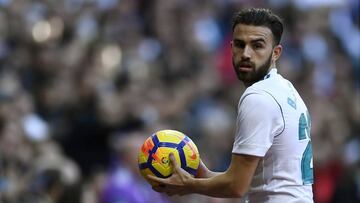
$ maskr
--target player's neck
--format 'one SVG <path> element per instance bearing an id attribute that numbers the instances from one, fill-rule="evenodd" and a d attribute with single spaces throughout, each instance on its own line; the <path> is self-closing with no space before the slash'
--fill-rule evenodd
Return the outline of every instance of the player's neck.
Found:
<path id="1" fill-rule="evenodd" d="M 251 86 L 251 85 L 255 83 L 253 82 L 243 82 L 244 86 L 247 88 Z"/>

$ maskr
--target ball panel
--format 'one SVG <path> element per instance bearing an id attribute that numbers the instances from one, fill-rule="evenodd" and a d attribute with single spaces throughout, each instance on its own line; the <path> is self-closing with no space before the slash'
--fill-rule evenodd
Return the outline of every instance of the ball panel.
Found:
<path id="1" fill-rule="evenodd" d="M 185 143 L 185 144 L 183 147 L 184 152 L 186 160 L 186 166 L 183 166 L 189 168 L 189 170 L 192 169 L 197 169 L 199 165 L 200 161 L 199 154 L 198 150 L 196 146 L 190 138 L 186 136 L 184 139 Z"/>
<path id="2" fill-rule="evenodd" d="M 177 131 L 171 130 L 164 130 L 156 133 L 157 136 L 160 142 L 165 142 L 174 143 L 178 144 L 180 141 L 184 139 L 185 135 L 182 133 Z M 170 135 L 172 136 L 169 136 Z"/>
<path id="3" fill-rule="evenodd" d="M 161 178 L 165 178 L 169 176 L 169 175 L 166 174 L 170 174 L 172 173 L 165 170 L 163 170 L 163 168 L 161 164 L 159 163 L 155 163 L 150 165 L 149 164 L 149 168 L 152 173 L 156 176 Z"/>
<path id="4" fill-rule="evenodd" d="M 175 158 L 179 164 L 179 156 L 177 150 L 174 148 L 160 147 L 155 154 L 156 158 L 153 159 L 151 164 L 154 168 L 156 170 L 164 177 L 167 177 L 171 175 L 172 173 L 172 167 L 170 163 L 169 156 L 170 153 L 173 153 L 175 156 Z"/>
<path id="5" fill-rule="evenodd" d="M 193 169 L 197 169 L 199 165 L 200 161 L 199 157 L 199 153 L 192 148 L 189 147 L 189 145 L 185 145 L 183 149 L 186 156 L 186 167 L 192 168 Z"/>
<path id="6" fill-rule="evenodd" d="M 146 163 L 148 159 L 149 156 L 144 154 L 142 151 L 140 151 L 138 157 L 138 162 L 139 164 Z"/>
<path id="7" fill-rule="evenodd" d="M 183 149 L 186 155 L 186 158 L 191 161 L 192 160 L 197 160 L 199 157 L 199 152 L 195 149 L 197 148 L 195 148 L 188 143 L 183 147 Z"/>
<path id="8" fill-rule="evenodd" d="M 155 145 L 153 141 L 152 137 L 148 137 L 150 138 L 147 138 L 143 145 L 142 144 L 141 151 L 144 155 L 144 156 L 148 157 L 150 152 L 154 147 Z"/>

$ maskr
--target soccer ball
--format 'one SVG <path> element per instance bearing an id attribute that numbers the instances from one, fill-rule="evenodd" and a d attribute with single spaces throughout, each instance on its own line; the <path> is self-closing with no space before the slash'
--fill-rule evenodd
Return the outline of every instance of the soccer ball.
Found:
<path id="1" fill-rule="evenodd" d="M 181 132 L 173 130 L 163 130 L 157 132 L 148 138 L 146 139 L 139 152 L 138 158 L 139 168 L 141 173 L 143 177 L 147 180 L 147 175 L 153 175 L 158 177 L 165 178 L 171 176 L 172 172 L 172 167 L 170 163 L 169 156 L 171 152 L 173 153 L 177 163 L 180 167 L 195 177 L 200 161 L 199 153 L 197 147 L 190 138 L 185 135 Z"/>

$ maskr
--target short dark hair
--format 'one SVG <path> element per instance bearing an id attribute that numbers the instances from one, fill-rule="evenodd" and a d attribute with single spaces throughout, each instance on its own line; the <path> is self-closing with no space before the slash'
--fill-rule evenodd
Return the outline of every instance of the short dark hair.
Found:
<path id="1" fill-rule="evenodd" d="M 260 8 L 248 8 L 240 11 L 236 13 L 235 14 L 233 18 L 232 30 L 234 31 L 236 25 L 241 24 L 249 25 L 260 26 L 268 27 L 272 32 L 276 44 L 279 44 L 280 42 L 283 31 L 283 24 L 281 18 L 273 13 L 268 9 Z"/>

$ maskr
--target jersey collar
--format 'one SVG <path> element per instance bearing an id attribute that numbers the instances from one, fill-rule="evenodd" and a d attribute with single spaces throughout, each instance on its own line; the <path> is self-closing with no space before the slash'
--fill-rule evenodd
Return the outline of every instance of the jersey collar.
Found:
<path id="1" fill-rule="evenodd" d="M 269 78 L 277 74 L 277 69 L 275 68 L 271 68 L 269 72 L 264 78 L 264 80 Z"/>

